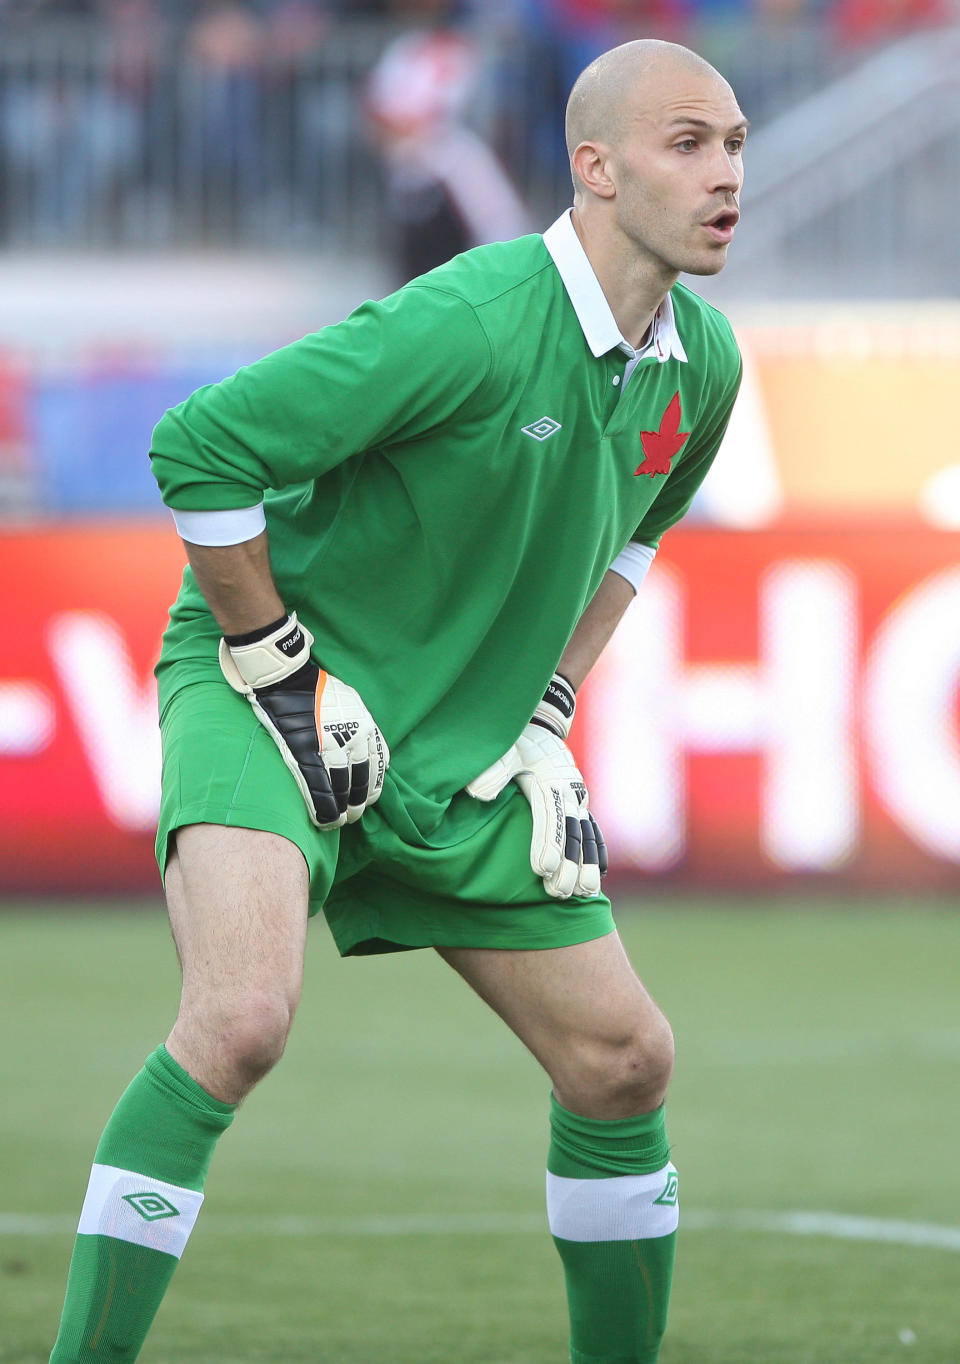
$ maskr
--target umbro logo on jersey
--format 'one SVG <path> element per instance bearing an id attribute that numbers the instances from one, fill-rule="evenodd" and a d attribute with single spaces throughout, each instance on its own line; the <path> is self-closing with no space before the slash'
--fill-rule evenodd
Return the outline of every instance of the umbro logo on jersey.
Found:
<path id="1" fill-rule="evenodd" d="M 562 424 L 547 416 L 543 416 L 536 421 L 521 428 L 522 432 L 538 441 L 542 442 L 561 429 Z"/>

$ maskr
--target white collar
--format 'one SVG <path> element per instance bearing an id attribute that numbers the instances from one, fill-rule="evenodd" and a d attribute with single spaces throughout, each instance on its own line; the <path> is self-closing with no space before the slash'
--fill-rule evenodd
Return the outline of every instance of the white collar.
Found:
<path id="1" fill-rule="evenodd" d="M 543 241 L 557 269 L 575 311 L 592 354 L 597 358 L 617 346 L 633 359 L 654 355 L 661 364 L 672 356 L 683 363 L 688 361 L 678 333 L 672 296 L 668 293 L 655 314 L 649 342 L 638 352 L 622 335 L 598 280 L 572 223 L 571 213 L 568 209 L 543 234 Z"/>

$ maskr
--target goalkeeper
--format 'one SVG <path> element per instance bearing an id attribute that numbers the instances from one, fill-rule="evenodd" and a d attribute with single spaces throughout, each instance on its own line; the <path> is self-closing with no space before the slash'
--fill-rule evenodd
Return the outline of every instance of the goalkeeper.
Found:
<path id="1" fill-rule="evenodd" d="M 625 957 L 601 883 L 606 851 L 581 777 L 566 745 L 577 690 L 627 607 L 664 531 L 686 511 L 721 441 L 739 381 L 739 355 L 727 321 L 676 281 L 681 270 L 709 276 L 722 268 L 738 214 L 744 120 L 729 85 L 697 55 L 673 44 L 639 40 L 600 56 L 576 82 L 566 113 L 575 203 L 546 233 L 474 250 L 192 397 L 164 417 L 154 434 L 153 466 L 190 558 L 158 664 L 165 773 L 157 848 L 184 983 L 174 1028 L 124 1093 L 97 1148 L 71 1267 L 54 1363 L 134 1360 L 197 1217 L 212 1151 L 240 1101 L 281 1056 L 298 1000 L 308 916 L 322 909 L 342 955 L 431 947 L 477 991 L 540 1061 L 552 1082 L 547 1217 L 566 1272 L 573 1360 L 583 1364 L 652 1364 L 666 1320 L 679 1208 L 662 1107 L 673 1060 L 671 1029 Z"/>

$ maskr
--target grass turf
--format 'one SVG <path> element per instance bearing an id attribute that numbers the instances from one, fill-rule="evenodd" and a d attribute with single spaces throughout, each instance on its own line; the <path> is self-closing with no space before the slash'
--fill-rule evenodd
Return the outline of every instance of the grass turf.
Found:
<path id="1" fill-rule="evenodd" d="M 808 1210 L 956 1226 L 960 1222 L 957 961 L 960 957 L 960 908 L 784 904 L 746 909 L 707 903 L 658 904 L 621 913 L 621 931 L 638 968 L 675 1023 L 679 1065 L 669 1105 L 669 1126 L 691 1228 L 681 1239 L 672 1313 L 661 1364 L 955 1364 L 960 1357 L 959 1259 L 955 1251 L 738 1228 L 738 1215 Z M 214 1160 L 204 1213 L 141 1359 L 147 1364 L 322 1360 L 335 1364 L 562 1364 L 566 1335 L 559 1264 L 542 1224 L 542 1174 L 546 1137 L 546 1084 L 512 1037 L 431 953 L 340 963 L 322 926 L 313 925 L 304 1000 L 284 1063 L 250 1099 Z M 0 1005 L 6 1042 L 0 1055 L 0 1358 L 5 1364 L 45 1362 L 55 1330 L 75 1218 L 98 1133 L 121 1088 L 168 1027 L 178 976 L 166 926 L 159 912 L 60 906 L 0 914 Z"/>

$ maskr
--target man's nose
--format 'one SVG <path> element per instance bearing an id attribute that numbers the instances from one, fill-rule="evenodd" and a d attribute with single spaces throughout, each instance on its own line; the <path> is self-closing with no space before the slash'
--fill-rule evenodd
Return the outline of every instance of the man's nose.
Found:
<path id="1" fill-rule="evenodd" d="M 709 188 L 713 191 L 738 192 L 741 187 L 743 178 L 742 165 L 739 156 L 732 156 L 725 146 L 721 146 L 712 160 L 711 165 L 711 173 L 712 183 Z"/>

